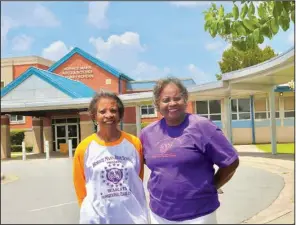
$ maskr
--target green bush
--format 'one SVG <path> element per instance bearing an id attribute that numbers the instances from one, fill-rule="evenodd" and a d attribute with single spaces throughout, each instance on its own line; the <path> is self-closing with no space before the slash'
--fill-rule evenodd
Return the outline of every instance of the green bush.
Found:
<path id="1" fill-rule="evenodd" d="M 142 123 L 141 124 L 141 129 L 145 128 L 145 127 L 151 123 L 147 122 L 144 122 Z"/>
<path id="2" fill-rule="evenodd" d="M 10 137 L 11 145 L 21 145 L 25 137 L 25 134 L 23 130 L 14 130 L 16 131 L 11 131 L 10 133 Z"/>
<path id="3" fill-rule="evenodd" d="M 22 152 L 22 146 L 20 145 L 11 145 L 11 152 Z M 32 146 L 28 146 L 27 148 L 26 146 L 26 152 L 32 152 L 33 148 Z"/>

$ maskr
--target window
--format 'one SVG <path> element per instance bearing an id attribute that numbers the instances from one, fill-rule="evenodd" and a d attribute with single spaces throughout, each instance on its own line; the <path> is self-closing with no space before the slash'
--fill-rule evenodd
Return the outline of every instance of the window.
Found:
<path id="1" fill-rule="evenodd" d="M 266 119 L 270 118 L 270 117 L 269 98 L 259 98 L 254 100 L 254 107 L 255 115 L 255 119 Z M 275 104 L 276 112 L 275 114 L 276 118 L 279 118 L 279 99 L 280 98 L 276 97 Z"/>
<path id="2" fill-rule="evenodd" d="M 25 117 L 20 115 L 10 115 L 10 122 L 13 123 L 25 123 Z"/>
<path id="3" fill-rule="evenodd" d="M 4 81 L 1 81 L 1 90 L 5 85 Z"/>
<path id="4" fill-rule="evenodd" d="M 157 117 L 157 114 L 154 106 L 152 105 L 144 105 L 142 106 L 141 107 L 141 116 L 142 118 L 153 117 Z"/>
<path id="5" fill-rule="evenodd" d="M 294 96 L 286 96 L 283 98 L 284 102 L 284 118 L 293 118 L 294 116 Z"/>
<path id="6" fill-rule="evenodd" d="M 251 115 L 250 114 L 250 99 L 248 98 L 246 99 L 232 99 L 231 102 L 232 116 L 232 120 L 246 120 L 250 119 Z"/>
<path id="7" fill-rule="evenodd" d="M 208 100 L 206 101 L 196 101 L 196 113 L 209 119 L 213 121 L 220 121 L 221 119 L 221 104 L 220 100 Z"/>

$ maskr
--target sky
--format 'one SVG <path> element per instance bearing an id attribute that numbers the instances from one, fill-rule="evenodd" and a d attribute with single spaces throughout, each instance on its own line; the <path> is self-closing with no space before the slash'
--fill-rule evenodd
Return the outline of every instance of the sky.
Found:
<path id="1" fill-rule="evenodd" d="M 66 2 L 57 1 L 53 2 L 1 2 L 1 58 L 37 55 L 52 60 L 57 61 L 74 48 L 78 47 L 118 69 L 136 80 L 153 80 L 170 75 L 182 78 L 192 78 L 198 84 L 216 81 L 215 74 L 220 73 L 218 62 L 221 58 L 223 51 L 230 45 L 219 37 L 213 38 L 204 30 L 204 17 L 203 12 L 210 7 L 210 2 L 180 2 L 176 1 L 172 2 L 121 2 L 117 1 L 111 2 Z M 294 46 L 294 25 L 292 24 L 287 32 L 280 31 L 272 40 L 267 39 L 261 47 L 268 45 L 272 47 L 276 53 L 282 53 Z M 216 2 L 225 6 L 225 11 L 231 10 L 233 2 Z"/>

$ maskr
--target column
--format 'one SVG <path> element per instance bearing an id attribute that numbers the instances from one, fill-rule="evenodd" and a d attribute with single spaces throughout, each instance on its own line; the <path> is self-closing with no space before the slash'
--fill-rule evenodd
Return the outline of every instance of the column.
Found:
<path id="1" fill-rule="evenodd" d="M 44 153 L 44 149 L 43 134 L 43 119 L 41 118 L 33 117 L 32 120 L 32 127 L 33 151 L 35 153 Z"/>
<path id="2" fill-rule="evenodd" d="M 49 150 L 50 152 L 53 151 L 53 143 L 54 137 L 52 135 L 53 131 L 52 133 L 52 129 L 51 118 L 49 117 L 44 117 L 43 120 L 43 143 L 45 143 L 45 141 L 49 141 Z"/>
<path id="3" fill-rule="evenodd" d="M 7 115 L 1 115 L 1 159 L 11 158 L 11 151 L 10 134 L 10 123 L 9 116 Z"/>
<path id="4" fill-rule="evenodd" d="M 255 119 L 254 104 L 254 97 L 252 94 L 250 97 L 250 101 L 251 107 L 250 105 L 251 109 L 250 107 L 251 111 L 250 109 L 251 113 L 251 117 L 252 129 L 252 144 L 256 144 L 256 141 L 255 128 L 256 130 L 255 125 Z"/>
<path id="5" fill-rule="evenodd" d="M 94 124 L 90 117 L 89 112 L 81 112 L 79 113 L 80 121 L 80 133 L 81 139 L 80 141 L 84 139 L 95 132 L 94 128 Z"/>
<path id="6" fill-rule="evenodd" d="M 231 107 L 231 101 L 230 97 L 224 97 L 223 101 L 224 117 L 223 115 L 224 120 L 223 123 L 224 131 L 228 139 L 232 144 L 232 124 Z"/>
<path id="7" fill-rule="evenodd" d="M 138 104 L 136 107 L 136 127 L 137 137 L 141 136 L 140 135 L 141 129 L 141 108 Z"/>
<path id="8" fill-rule="evenodd" d="M 272 87 L 269 91 L 269 97 L 270 113 L 270 117 L 271 135 L 271 140 L 272 154 L 277 154 L 277 147 L 276 142 L 277 144 L 276 127 L 275 109 L 275 96 L 274 87 Z"/>

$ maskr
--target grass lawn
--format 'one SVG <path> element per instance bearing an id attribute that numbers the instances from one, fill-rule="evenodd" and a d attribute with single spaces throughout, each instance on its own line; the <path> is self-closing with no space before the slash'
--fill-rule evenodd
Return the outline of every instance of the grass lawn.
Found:
<path id="1" fill-rule="evenodd" d="M 289 154 L 294 154 L 294 143 L 290 143 L 286 144 L 277 144 L 277 153 L 282 154 L 280 153 Z M 256 145 L 256 147 L 265 152 L 271 153 L 271 144 L 260 144 Z"/>
<path id="2" fill-rule="evenodd" d="M 22 152 L 11 152 L 11 157 L 13 158 L 18 157 L 22 157 Z M 26 155 L 29 155 L 34 153 L 28 153 L 28 151 Z"/>

